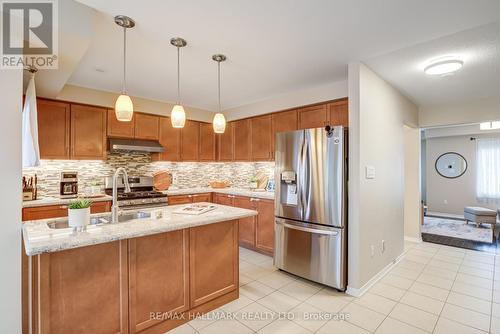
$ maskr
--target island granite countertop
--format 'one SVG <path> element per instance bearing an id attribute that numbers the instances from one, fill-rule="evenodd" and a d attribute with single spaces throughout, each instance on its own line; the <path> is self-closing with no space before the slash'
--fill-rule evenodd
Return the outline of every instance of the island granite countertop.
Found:
<path id="1" fill-rule="evenodd" d="M 57 221 L 63 221 L 67 218 L 61 218 L 30 221 L 24 223 L 22 228 L 25 251 L 28 256 L 59 251 L 86 246 L 139 237 L 210 224 L 258 215 L 256 211 L 210 203 L 205 203 L 215 205 L 217 209 L 198 215 L 180 214 L 172 212 L 185 205 L 176 205 L 137 211 L 146 211 L 161 210 L 163 217 L 159 219 L 149 218 L 143 218 L 114 224 L 88 225 L 86 231 L 74 233 L 72 228 L 54 229 L 49 228 L 47 223 Z M 93 217 L 105 216 L 107 214 L 94 214 Z"/>

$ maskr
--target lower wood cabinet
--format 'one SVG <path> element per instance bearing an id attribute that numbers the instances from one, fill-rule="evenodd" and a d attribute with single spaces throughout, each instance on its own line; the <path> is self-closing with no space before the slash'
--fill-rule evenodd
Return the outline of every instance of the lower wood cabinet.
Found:
<path id="1" fill-rule="evenodd" d="M 58 252 L 44 254 L 34 257 L 34 274 L 32 306 L 33 310 L 33 333 L 52 334 L 83 333 L 128 333 L 128 288 L 127 265 L 127 241 L 117 241 Z"/>
<path id="2" fill-rule="evenodd" d="M 255 247 L 256 227 L 256 216 L 251 217 L 243 218 L 239 220 L 239 241 L 240 245 L 251 247 Z M 236 207 L 253 210 L 257 210 L 254 204 L 256 202 L 250 201 L 249 197 L 236 196 L 234 199 L 234 206 Z"/>
<path id="3" fill-rule="evenodd" d="M 171 205 L 182 204 L 186 204 L 198 202 L 212 202 L 212 194 L 210 193 L 202 193 L 198 194 L 180 195 L 168 196 L 168 204 Z"/>
<path id="4" fill-rule="evenodd" d="M 68 215 L 68 205 L 53 205 L 49 206 L 44 206 L 23 208 L 22 213 L 22 220 L 25 221 L 43 219 L 48 219 L 53 218 L 64 217 Z M 92 203 L 91 208 L 91 213 L 102 213 L 111 211 L 111 201 L 101 201 Z"/>
<path id="5" fill-rule="evenodd" d="M 255 246 L 257 249 L 270 254 L 273 254 L 274 250 L 274 201 L 270 200 L 260 199 L 252 199 L 257 203 L 256 206 L 258 213 L 257 220 Z"/>
<path id="6" fill-rule="evenodd" d="M 220 204 L 222 205 L 233 206 L 234 204 L 234 200 L 235 196 L 226 194 L 215 193 L 214 196 L 214 203 Z"/>
<path id="7" fill-rule="evenodd" d="M 239 272 L 238 220 L 233 220 L 159 234 L 33 256 L 31 266 L 33 274 L 31 308 L 33 333 L 46 334 L 88 333 L 116 334 L 121 333 L 161 334 L 188 321 L 200 313 L 206 313 L 238 298 Z M 25 321 L 22 333 L 30 333 Z"/>
<path id="8" fill-rule="evenodd" d="M 148 236 L 129 240 L 128 258 L 129 268 L 129 310 L 130 332 L 134 333 L 153 328 L 166 320 L 159 317 L 151 317 L 151 313 L 171 314 L 184 312 L 190 308 L 189 291 L 189 230 L 185 229 L 166 233 Z"/>
<path id="9" fill-rule="evenodd" d="M 237 289 L 239 285 L 238 232 L 238 226 L 237 221 L 228 221 L 215 224 L 201 226 L 190 229 L 190 301 L 191 309 Z"/>

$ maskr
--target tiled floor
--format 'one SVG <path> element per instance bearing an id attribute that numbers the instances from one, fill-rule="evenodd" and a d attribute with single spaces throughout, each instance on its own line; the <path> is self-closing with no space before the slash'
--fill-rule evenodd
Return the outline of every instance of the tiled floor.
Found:
<path id="1" fill-rule="evenodd" d="M 196 319 L 167 333 L 172 334 L 187 333 L 215 334 L 224 333 L 281 333 L 285 334 L 304 333 L 335 334 L 352 333 L 394 333 L 398 334 L 429 333 L 447 334 L 478 333 L 500 333 L 500 255 L 425 243 L 405 244 L 406 252 L 402 260 L 361 298 L 355 298 L 276 270 L 273 266 L 271 258 L 242 248 L 240 254 L 240 298 L 214 311 L 206 319 Z M 328 314 L 345 315 L 347 320 L 328 319 Z M 224 319 L 215 319 L 217 315 L 226 315 Z"/>

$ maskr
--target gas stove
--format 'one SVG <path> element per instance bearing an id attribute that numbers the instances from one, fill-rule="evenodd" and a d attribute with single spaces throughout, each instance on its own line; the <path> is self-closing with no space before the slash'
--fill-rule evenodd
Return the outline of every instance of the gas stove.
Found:
<path id="1" fill-rule="evenodd" d="M 128 179 L 131 190 L 131 192 L 124 192 L 125 187 L 124 185 L 123 178 L 119 178 L 117 186 L 118 192 L 117 196 L 118 204 L 121 209 L 134 209 L 148 207 L 166 206 L 168 203 L 167 195 L 163 193 L 154 190 L 153 183 L 153 177 L 129 177 Z M 112 196 L 112 177 L 106 177 L 105 182 L 105 193 Z"/>

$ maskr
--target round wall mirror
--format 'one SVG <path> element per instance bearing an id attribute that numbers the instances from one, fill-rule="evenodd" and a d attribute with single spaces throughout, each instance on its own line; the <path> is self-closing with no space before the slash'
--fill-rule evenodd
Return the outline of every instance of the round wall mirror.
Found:
<path id="1" fill-rule="evenodd" d="M 438 157 L 435 163 L 435 168 L 438 174 L 446 178 L 456 178 L 462 176 L 466 172 L 467 168 L 467 162 L 465 158 L 461 155 L 455 152 L 447 152 Z"/>

